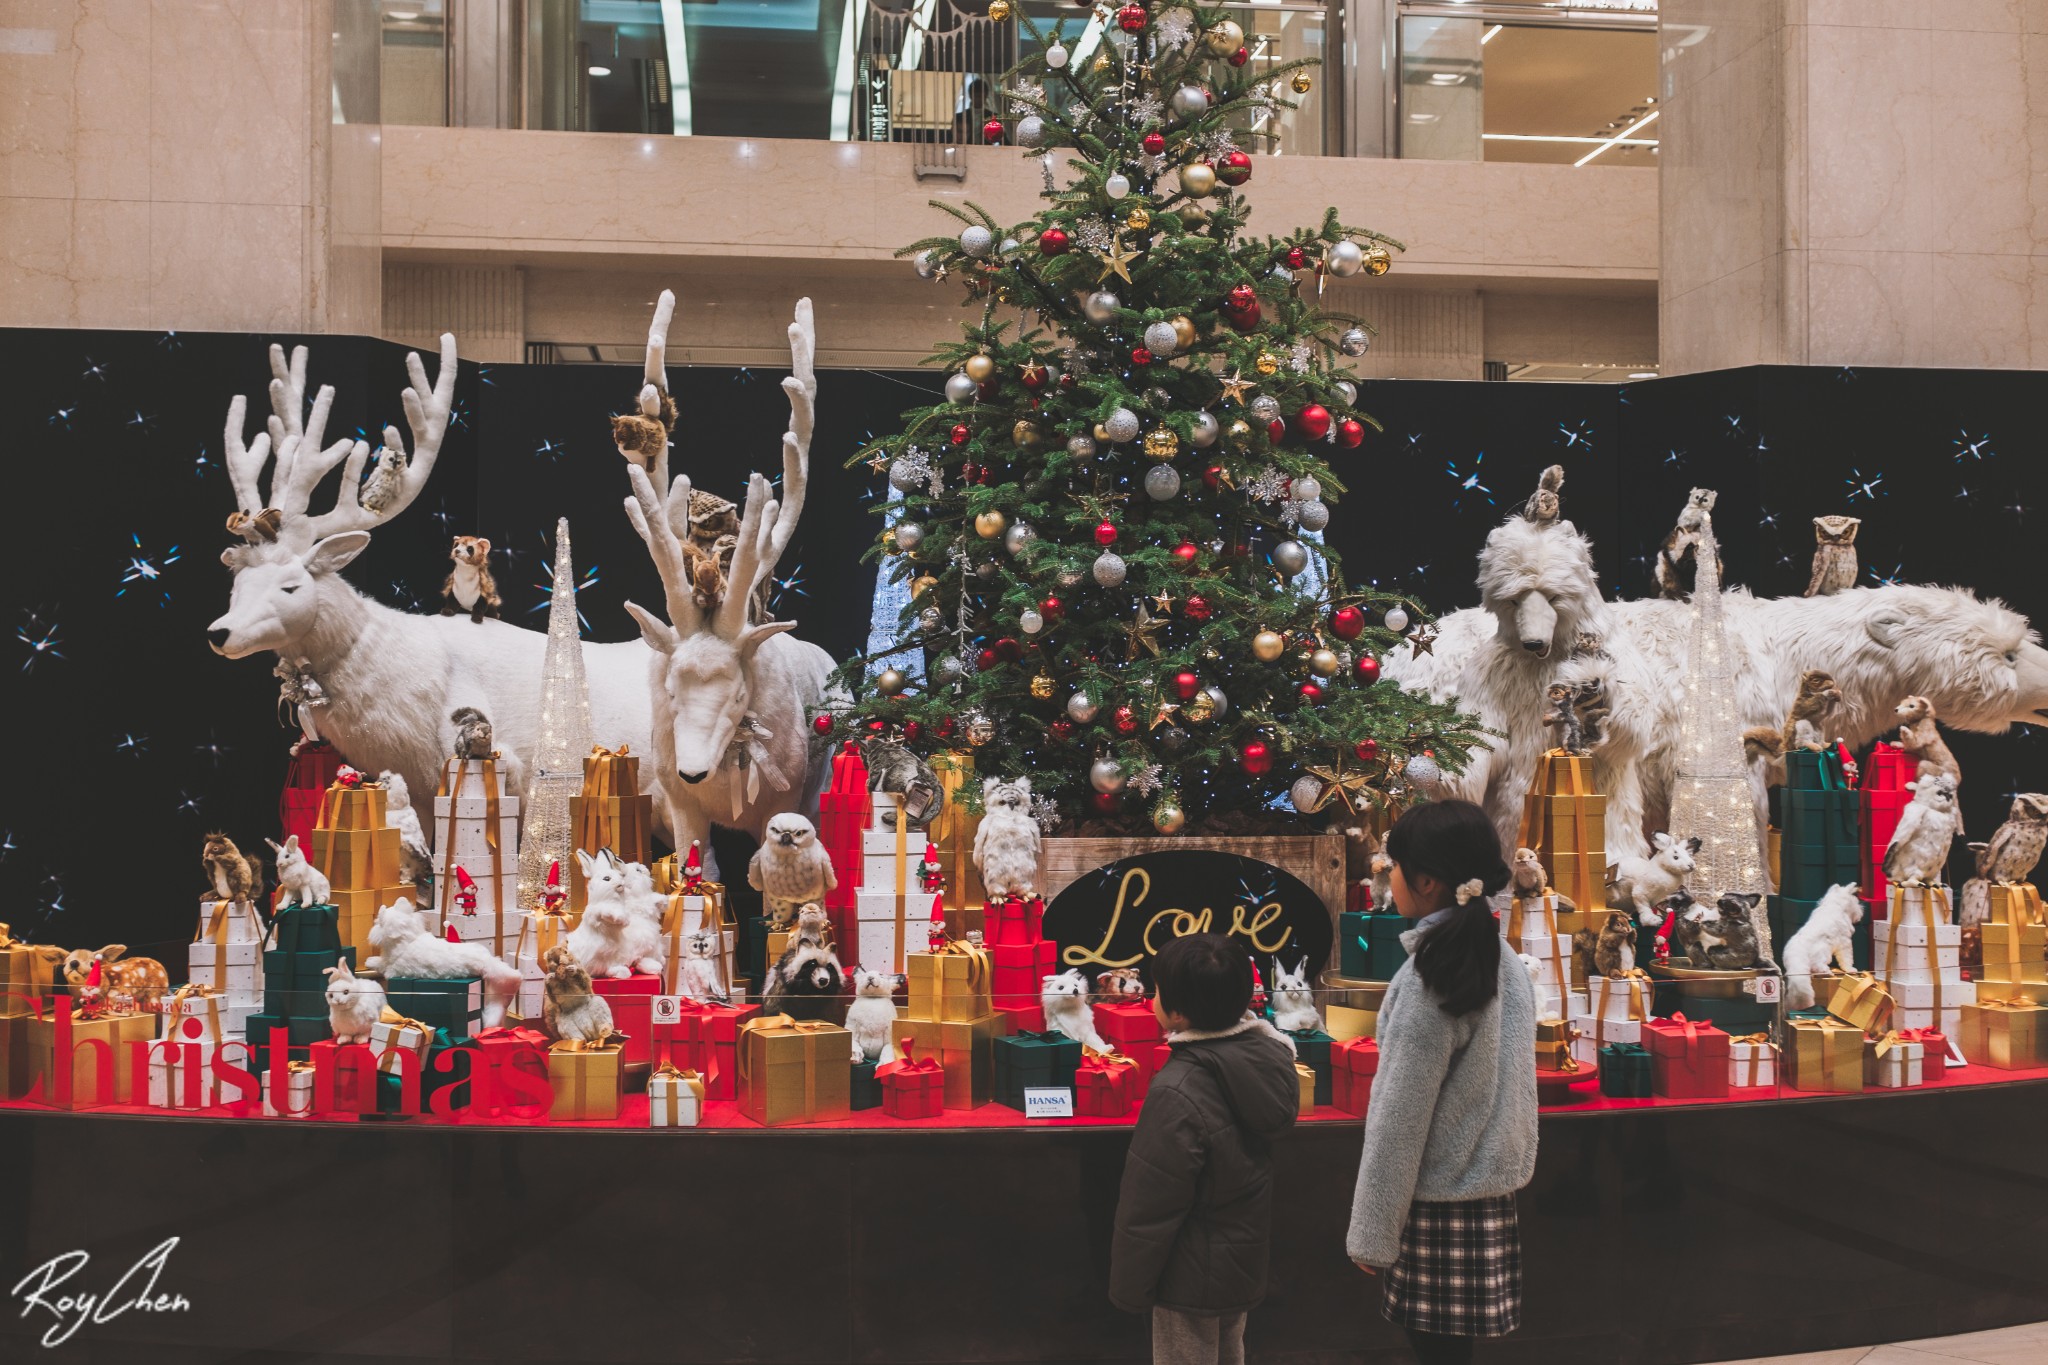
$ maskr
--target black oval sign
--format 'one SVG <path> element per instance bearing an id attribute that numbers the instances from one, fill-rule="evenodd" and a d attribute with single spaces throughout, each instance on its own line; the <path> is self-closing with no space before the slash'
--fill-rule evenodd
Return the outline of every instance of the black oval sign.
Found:
<path id="1" fill-rule="evenodd" d="M 1043 917 L 1043 933 L 1058 944 L 1060 969 L 1078 967 L 1091 977 L 1113 967 L 1138 967 L 1149 978 L 1149 958 L 1172 938 L 1196 932 L 1220 932 L 1238 938 L 1258 965 L 1263 981 L 1272 982 L 1274 958 L 1292 972 L 1306 956 L 1312 979 L 1328 964 L 1334 939 L 1331 914 L 1321 897 L 1294 875 L 1248 856 L 1211 850 L 1157 850 L 1118 860 L 1082 875 L 1051 899 Z"/>

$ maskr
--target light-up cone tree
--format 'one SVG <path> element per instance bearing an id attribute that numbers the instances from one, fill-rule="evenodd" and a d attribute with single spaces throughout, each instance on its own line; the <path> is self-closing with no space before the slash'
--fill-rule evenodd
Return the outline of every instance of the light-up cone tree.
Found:
<path id="1" fill-rule="evenodd" d="M 918 750 L 969 747 L 982 774 L 1028 775 L 1071 816 L 1090 811 L 1111 827 L 1179 831 L 1193 815 L 1216 829 L 1256 827 L 1282 793 L 1323 818 L 1406 796 L 1432 767 L 1460 768 L 1475 730 L 1456 710 L 1377 684 L 1381 655 L 1428 627 L 1412 600 L 1344 585 L 1334 556 L 1301 543 L 1326 525 L 1342 485 L 1325 456 L 1358 460 L 1371 424 L 1340 364 L 1370 344 L 1362 322 L 1320 311 L 1323 277 L 1385 273 L 1398 242 L 1327 215 L 1320 225 L 1275 238 L 1245 235 L 1252 132 L 1312 79 L 1301 62 L 1248 75 L 1241 30 L 1219 8 L 1131 4 L 1118 11 L 1092 61 L 1070 52 L 1063 23 L 1006 80 L 1010 112 L 983 132 L 1044 155 L 1047 190 L 1034 219 L 1005 228 L 976 206 L 936 205 L 960 220 L 959 233 L 906 247 L 926 278 L 961 278 L 978 317 L 930 360 L 949 369 L 945 403 L 907 412 L 905 429 L 856 455 L 886 473 L 895 492 L 876 554 L 912 589 L 895 645 L 841 670 L 854 704 L 817 720 L 821 733 L 899 732 Z M 1057 186 L 1053 158 L 1063 155 L 1071 177 Z M 997 315 L 1021 311 L 1023 331 Z"/>
<path id="2" fill-rule="evenodd" d="M 529 911 L 539 908 L 551 862 L 567 863 L 575 846 L 568 801 L 583 789 L 583 761 L 592 748 L 592 728 L 568 522 L 566 517 L 558 520 L 540 708 L 540 733 L 523 799 L 519 905 Z"/>

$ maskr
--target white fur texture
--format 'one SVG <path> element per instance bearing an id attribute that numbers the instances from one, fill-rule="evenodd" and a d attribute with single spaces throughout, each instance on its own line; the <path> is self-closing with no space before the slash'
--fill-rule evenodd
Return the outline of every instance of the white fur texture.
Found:
<path id="1" fill-rule="evenodd" d="M 325 995 L 328 1004 L 330 1027 L 338 1043 L 369 1043 L 370 1026 L 378 1020 L 387 1002 L 385 990 L 378 980 L 354 976 L 345 959 L 340 959 L 335 967 L 322 970 L 328 979 Z"/>
<path id="2" fill-rule="evenodd" d="M 1305 958 L 1295 972 L 1290 973 L 1276 961 L 1273 1000 L 1275 1026 L 1284 1031 L 1300 1031 L 1318 1029 L 1322 1023 L 1307 976 L 1307 962 Z"/>
<path id="3" fill-rule="evenodd" d="M 1088 1001 L 1089 987 L 1085 976 L 1076 968 L 1043 978 L 1041 999 L 1048 1028 L 1098 1051 L 1113 1051 L 1113 1047 L 1102 1039 L 1095 1026 L 1093 1007 Z"/>
<path id="4" fill-rule="evenodd" d="M 412 806 L 409 785 L 403 775 L 391 768 L 380 771 L 379 782 L 386 790 L 386 807 L 388 823 L 399 830 L 401 855 L 400 876 L 402 881 L 413 883 L 431 880 L 433 872 L 433 855 L 416 809 Z"/>
<path id="5" fill-rule="evenodd" d="M 606 850 L 594 856 L 577 849 L 575 855 L 586 879 L 586 904 L 579 924 L 568 934 L 569 949 L 593 977 L 625 978 L 635 973 L 660 974 L 663 965 L 660 914 L 649 901 L 652 889 L 651 875 L 642 889 L 635 889 L 631 867 Z"/>
<path id="6" fill-rule="evenodd" d="M 1801 928 L 1791 937 L 1782 954 L 1788 1007 L 1795 1010 L 1813 1008 L 1816 998 L 1811 976 L 1828 972 L 1831 962 L 1845 973 L 1854 971 L 1852 949 L 1854 926 L 1863 918 L 1863 907 L 1853 883 L 1831 887 Z"/>
<path id="7" fill-rule="evenodd" d="M 1610 870 L 1609 887 L 1614 897 L 1609 904 L 1626 903 L 1632 905 L 1641 922 L 1652 929 L 1661 925 L 1664 917 L 1660 903 L 1680 890 L 1686 875 L 1694 869 L 1696 839 L 1679 840 L 1661 830 L 1653 836 L 1654 852 L 1650 857 L 1624 857 Z"/>
<path id="8" fill-rule="evenodd" d="M 823 902 L 827 892 L 837 886 L 836 873 L 810 819 L 792 812 L 777 814 L 767 821 L 763 839 L 748 866 L 748 885 L 775 901 L 791 908 L 809 902 Z"/>
<path id="9" fill-rule="evenodd" d="M 496 1027 L 502 1022 L 509 1004 L 520 988 L 521 973 L 495 956 L 479 942 L 453 943 L 429 931 L 422 914 L 407 896 L 380 910 L 370 933 L 370 942 L 378 948 L 385 980 L 409 977 L 439 978 L 481 976 L 484 988 L 483 1027 Z"/>
<path id="10" fill-rule="evenodd" d="M 331 894 L 330 880 L 306 859 L 298 841 L 298 835 L 288 836 L 282 845 L 270 840 L 265 840 L 276 854 L 278 883 L 284 893 L 276 904 L 278 911 L 293 905 L 308 906 L 326 904 Z"/>
<path id="11" fill-rule="evenodd" d="M 892 1039 L 893 1026 L 897 1017 L 893 1000 L 896 977 L 892 974 L 879 973 L 857 968 L 853 974 L 854 999 L 848 1006 L 845 1025 L 851 1035 L 852 1057 L 853 1062 L 873 1061 L 886 1063 L 894 1058 Z"/>
<path id="12" fill-rule="evenodd" d="M 974 840 L 973 857 L 990 899 L 1014 895 L 1028 898 L 1036 892 L 1041 831 L 1030 813 L 1031 786 L 1028 777 L 1009 782 L 991 778 L 984 781 L 984 813 Z"/>
<path id="13" fill-rule="evenodd" d="M 1882 863 L 1887 879 L 1904 883 L 1932 883 L 1942 881 L 1956 827 L 1955 785 L 1950 777 L 1923 766 L 1922 775 L 1904 785 L 1915 794 L 1901 814 Z"/>
<path id="14" fill-rule="evenodd" d="M 1543 961 L 1528 953 L 1518 953 L 1519 957 L 1529 977 L 1534 997 L 1537 1020 L 1561 1018 L 1559 1005 L 1549 987 Z"/>
<path id="15" fill-rule="evenodd" d="M 722 981 L 718 945 L 710 934 L 700 932 L 688 936 L 683 942 L 683 955 L 677 975 L 678 993 L 696 1003 L 716 1001 L 724 1004 L 730 997 Z"/>

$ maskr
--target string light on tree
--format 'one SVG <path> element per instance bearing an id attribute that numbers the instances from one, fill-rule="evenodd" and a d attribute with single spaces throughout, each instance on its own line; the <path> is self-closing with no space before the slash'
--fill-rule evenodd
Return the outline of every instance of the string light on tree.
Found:
<path id="1" fill-rule="evenodd" d="M 583 763 L 593 744 L 588 688 L 581 642 L 569 524 L 566 517 L 558 520 L 539 713 L 540 732 L 523 796 L 519 870 L 519 904 L 528 911 L 538 909 L 550 864 L 567 864 L 575 847 L 568 800 L 583 790 Z"/>

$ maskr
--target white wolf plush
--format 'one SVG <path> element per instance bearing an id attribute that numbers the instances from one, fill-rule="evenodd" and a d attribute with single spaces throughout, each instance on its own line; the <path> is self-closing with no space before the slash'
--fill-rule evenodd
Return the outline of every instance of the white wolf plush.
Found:
<path id="1" fill-rule="evenodd" d="M 1931 764 L 1922 764 L 1918 778 L 1905 784 L 1915 795 L 1902 813 L 1884 857 L 1885 876 L 1894 882 L 1931 884 L 1941 882 L 1957 826 L 1955 784 L 1949 776 L 1934 769 Z"/>
<path id="2" fill-rule="evenodd" d="M 992 777 L 984 782 L 984 814 L 975 837 L 973 855 L 988 897 L 1029 896 L 1035 893 L 1041 833 L 1030 811 L 1031 786 L 1028 777 L 1006 782 Z"/>
<path id="3" fill-rule="evenodd" d="M 763 893 L 765 912 L 778 928 L 786 926 L 805 902 L 823 902 L 828 891 L 837 887 L 836 874 L 810 820 L 794 812 L 775 815 L 767 823 L 765 836 L 749 863 L 748 886 Z"/>
<path id="4" fill-rule="evenodd" d="M 379 949 L 385 980 L 409 977 L 442 978 L 473 976 L 482 977 L 484 993 L 482 1023 L 487 1029 L 501 1025 L 510 1001 L 517 996 L 522 978 L 519 970 L 504 963 L 480 942 L 454 943 L 428 931 L 423 916 L 410 897 L 403 897 L 380 910 L 369 935 L 371 944 Z"/>
<path id="5" fill-rule="evenodd" d="M 278 911 L 293 905 L 308 907 L 327 903 L 331 893 L 330 880 L 306 859 L 295 834 L 287 837 L 282 845 L 266 839 L 276 855 L 279 887 L 285 892 L 277 904 Z"/>
<path id="6" fill-rule="evenodd" d="M 323 969 L 323 974 L 329 978 L 325 993 L 328 1004 L 330 1027 L 337 1043 L 369 1043 L 370 1026 L 378 1020 L 386 1004 L 387 997 L 380 981 L 355 976 L 345 959 L 339 959 L 335 967 Z"/>
<path id="7" fill-rule="evenodd" d="M 1273 998 L 1275 1026 L 1284 1031 L 1302 1031 L 1318 1029 L 1322 1023 L 1307 976 L 1308 961 L 1304 958 L 1294 973 L 1289 973 L 1276 959 Z"/>
<path id="8" fill-rule="evenodd" d="M 1660 831 L 1653 836 L 1654 850 L 1650 857 L 1630 857 L 1622 859 L 1608 871 L 1609 905 L 1632 905 L 1642 924 L 1653 929 L 1661 924 L 1665 916 L 1660 903 L 1681 889 L 1686 875 L 1695 869 L 1694 855 L 1702 845 L 1697 837 L 1679 841 L 1668 833 Z"/>
<path id="9" fill-rule="evenodd" d="M 699 931 L 683 939 L 682 954 L 677 979 L 678 993 L 695 1003 L 728 1002 L 729 995 L 721 980 L 721 962 L 718 943 L 711 933 Z"/>
<path id="10" fill-rule="evenodd" d="M 575 854 L 586 880 L 586 902 L 581 920 L 568 936 L 569 949 L 592 977 L 624 978 L 636 973 L 659 974 L 663 968 L 660 920 L 645 898 L 651 893 L 651 877 L 643 894 L 633 894 L 629 867 L 607 848 L 593 857 L 578 849 Z"/>
<path id="11" fill-rule="evenodd" d="M 1042 1003 L 1048 1028 L 1098 1051 L 1108 1052 L 1114 1050 L 1100 1035 L 1095 1026 L 1093 1008 L 1088 1002 L 1089 986 L 1086 978 L 1077 968 L 1062 973 L 1043 977 Z"/>
<path id="12" fill-rule="evenodd" d="M 866 1061 L 887 1062 L 893 1059 L 892 1030 L 897 1017 L 892 995 L 898 980 L 894 975 L 856 968 L 853 974 L 854 998 L 847 1010 L 846 1027 L 851 1035 L 852 1060 L 857 1063 Z"/>
<path id="13" fill-rule="evenodd" d="M 1802 926 L 1787 943 L 1781 958 L 1787 981 L 1787 1004 L 1794 1010 L 1812 1008 L 1817 1000 L 1811 977 L 1827 973 L 1832 963 L 1845 973 L 1853 971 L 1852 943 L 1855 925 L 1863 918 L 1863 907 L 1854 884 L 1842 884 L 1831 887 Z"/>

